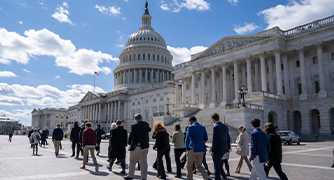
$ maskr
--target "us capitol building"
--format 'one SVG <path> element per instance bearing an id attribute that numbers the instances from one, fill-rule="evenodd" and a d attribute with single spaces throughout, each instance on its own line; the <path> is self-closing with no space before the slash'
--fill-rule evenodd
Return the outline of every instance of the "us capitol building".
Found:
<path id="1" fill-rule="evenodd" d="M 129 131 L 130 125 L 134 122 L 134 113 L 141 113 L 145 121 L 149 122 L 152 128 L 155 121 L 164 122 L 170 133 L 174 124 L 179 122 L 182 126 L 187 124 L 189 115 L 195 115 L 199 121 L 207 127 L 208 133 L 212 134 L 213 125 L 210 117 L 213 112 L 219 113 L 221 120 L 234 129 L 241 125 L 245 126 L 247 130 L 251 130 L 250 120 L 255 117 L 261 118 L 262 126 L 267 122 L 273 122 L 278 130 L 292 130 L 301 135 L 311 135 L 316 134 L 325 135 L 334 134 L 334 16 L 332 16 L 284 31 L 276 27 L 252 35 L 230 36 L 224 37 L 202 52 L 192 55 L 190 60 L 172 67 L 173 57 L 167 48 L 166 43 L 162 36 L 153 30 L 151 23 L 152 18 L 146 5 L 145 13 L 141 16 L 142 24 L 138 31 L 132 34 L 127 41 L 123 50 L 119 56 L 120 63 L 114 70 L 114 89 L 108 93 L 88 92 L 77 105 L 65 109 L 35 108 L 32 112 L 32 126 L 36 127 L 53 129 L 58 123 L 62 122 L 62 126 L 70 130 L 74 122 L 89 119 L 93 124 L 100 123 L 102 129 L 106 132 L 110 131 L 110 125 L 118 119 L 123 120 L 123 124 Z M 247 90 L 243 100 L 241 91 Z M 58 116 L 65 119 L 54 118 Z"/>

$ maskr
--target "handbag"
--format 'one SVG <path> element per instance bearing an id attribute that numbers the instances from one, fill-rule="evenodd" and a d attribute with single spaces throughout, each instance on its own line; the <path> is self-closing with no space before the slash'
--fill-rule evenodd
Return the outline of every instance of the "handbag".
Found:
<path id="1" fill-rule="evenodd" d="M 236 154 L 241 155 L 241 149 L 242 148 L 238 147 L 237 148 Z"/>

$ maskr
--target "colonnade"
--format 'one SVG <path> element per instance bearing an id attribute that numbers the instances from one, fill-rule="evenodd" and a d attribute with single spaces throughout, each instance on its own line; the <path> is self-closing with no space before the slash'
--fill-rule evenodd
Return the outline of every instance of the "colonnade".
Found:
<path id="1" fill-rule="evenodd" d="M 124 70 L 117 72 L 114 75 L 114 86 L 122 84 L 133 83 L 155 83 L 162 82 L 168 80 L 172 80 L 174 75 L 169 71 L 161 69 L 147 68 L 135 68 L 137 69 L 132 69 Z"/>

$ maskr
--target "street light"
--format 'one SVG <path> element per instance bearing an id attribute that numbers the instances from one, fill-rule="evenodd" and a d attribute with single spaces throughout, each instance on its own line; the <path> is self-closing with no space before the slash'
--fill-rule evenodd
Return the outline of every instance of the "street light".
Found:
<path id="1" fill-rule="evenodd" d="M 243 98 L 243 102 L 242 106 L 245 107 L 246 107 L 244 95 L 247 93 L 248 93 L 248 91 L 245 87 L 244 84 L 241 88 L 241 89 L 238 90 L 238 92 L 241 96 Z"/>
<path id="2" fill-rule="evenodd" d="M 170 101 L 169 103 L 169 98 L 167 98 L 165 103 L 167 107 L 167 110 L 166 115 L 170 115 L 169 112 L 169 105 Z"/>

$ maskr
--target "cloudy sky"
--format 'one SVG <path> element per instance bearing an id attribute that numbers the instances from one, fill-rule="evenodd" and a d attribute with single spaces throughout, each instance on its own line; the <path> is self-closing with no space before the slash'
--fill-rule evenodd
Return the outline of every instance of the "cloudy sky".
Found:
<path id="1" fill-rule="evenodd" d="M 5 116 L 23 122 L 26 126 L 31 124 L 31 111 L 36 107 L 45 107 L 66 108 L 77 103 L 87 91 L 93 91 L 94 71 L 98 71 L 101 75 L 96 77 L 96 92 L 110 92 L 113 87 L 113 69 L 119 64 L 118 57 L 126 41 L 131 34 L 137 31 L 141 24 L 141 16 L 144 12 L 145 0 L 96 0 L 92 1 L 74 0 L 63 1 L 59 0 L 0 0 L 0 116 Z M 177 64 L 189 60 L 191 54 L 202 51 L 225 36 L 246 35 L 253 34 L 278 25 L 283 31 L 302 24 L 333 15 L 334 0 L 258 0 L 254 1 L 246 0 L 149 0 L 149 9 L 152 16 L 152 25 L 155 30 L 164 37 L 170 51 L 174 57 L 173 64 Z"/>

